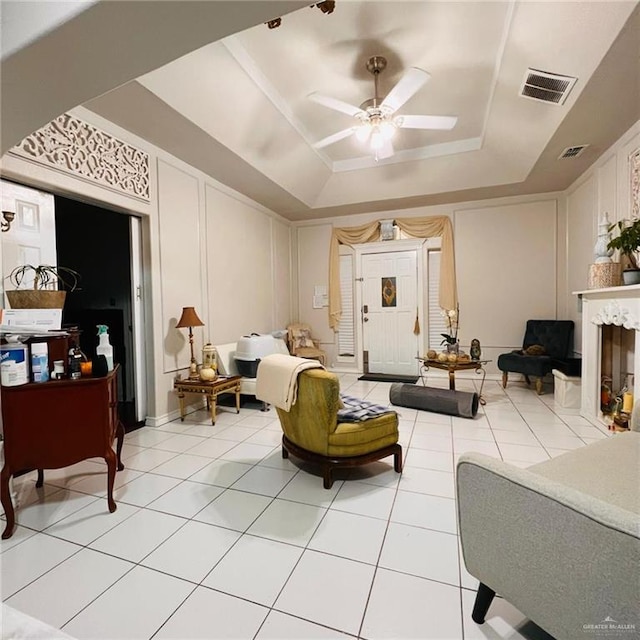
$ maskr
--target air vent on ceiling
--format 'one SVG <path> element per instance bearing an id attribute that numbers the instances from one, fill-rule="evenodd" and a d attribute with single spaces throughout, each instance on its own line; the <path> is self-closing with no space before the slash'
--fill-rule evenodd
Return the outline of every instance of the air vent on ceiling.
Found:
<path id="1" fill-rule="evenodd" d="M 573 146 L 567 148 L 562 152 L 558 158 L 559 159 L 571 158 L 575 158 L 582 154 L 585 149 L 590 145 L 585 143 L 584 145 Z"/>
<path id="2" fill-rule="evenodd" d="M 528 98 L 560 105 L 564 103 L 570 91 L 577 80 L 575 77 L 560 75 L 529 68 L 526 72 L 520 92 L 520 96 Z"/>

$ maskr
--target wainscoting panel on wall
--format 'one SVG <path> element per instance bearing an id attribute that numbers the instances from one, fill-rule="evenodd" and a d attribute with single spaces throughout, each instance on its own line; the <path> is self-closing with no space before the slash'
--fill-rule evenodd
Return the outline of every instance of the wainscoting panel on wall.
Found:
<path id="1" fill-rule="evenodd" d="M 190 361 L 189 345 L 183 332 L 174 328 L 184 306 L 193 306 L 205 325 L 208 321 L 202 293 L 201 233 L 199 199 L 199 183 L 196 177 L 163 161 L 158 161 L 159 189 L 159 233 L 161 276 L 162 324 L 164 340 L 164 372 L 174 371 L 179 368 L 188 368 Z M 205 332 L 198 326 L 194 331 L 196 349 L 201 349 Z"/>
<path id="2" fill-rule="evenodd" d="M 274 330 L 273 303 L 275 296 L 273 276 L 271 217 L 243 199 L 232 197 L 223 191 L 210 185 L 205 186 L 207 263 L 210 298 L 211 327 L 210 338 L 217 344 L 239 340 L 240 336 L 253 332 L 264 333 Z"/>
<path id="3" fill-rule="evenodd" d="M 526 320 L 530 318 L 549 319 L 556 318 L 556 227 L 557 219 L 555 198 L 500 206 L 488 206 L 456 211 L 454 223 L 458 293 L 460 299 L 462 343 L 468 344 L 472 337 L 478 337 L 484 347 L 515 347 L 520 346 Z"/>

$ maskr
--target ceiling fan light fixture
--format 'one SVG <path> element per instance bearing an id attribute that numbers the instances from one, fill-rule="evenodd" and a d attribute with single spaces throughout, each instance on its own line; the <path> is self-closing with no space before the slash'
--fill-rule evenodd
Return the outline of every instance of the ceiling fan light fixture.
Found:
<path id="1" fill-rule="evenodd" d="M 384 120 L 380 125 L 380 130 L 384 140 L 388 141 L 392 139 L 396 132 L 396 128 L 393 122 L 389 120 Z"/>
<path id="2" fill-rule="evenodd" d="M 357 125 L 337 132 L 314 144 L 317 149 L 336 143 L 353 134 L 360 143 L 367 144 L 376 161 L 391 158 L 395 154 L 392 140 L 398 128 L 436 130 L 451 130 L 455 125 L 458 117 L 433 115 L 396 115 L 397 111 L 429 80 L 430 76 L 427 72 L 416 67 L 412 67 L 406 70 L 400 79 L 381 102 L 378 90 L 378 76 L 386 68 L 387 62 L 383 56 L 373 56 L 367 61 L 366 68 L 374 77 L 374 97 L 367 100 L 357 107 L 334 98 L 316 93 L 309 94 L 309 98 L 315 102 L 337 111 L 356 118 Z"/>
<path id="3" fill-rule="evenodd" d="M 385 140 L 384 134 L 382 133 L 381 129 L 377 124 L 372 127 L 370 138 L 370 146 L 372 150 L 380 150 L 384 146 Z"/>
<path id="4" fill-rule="evenodd" d="M 355 137 L 359 142 L 364 143 L 369 139 L 371 132 L 371 125 L 367 122 L 363 122 L 362 124 L 356 127 L 355 132 Z"/>

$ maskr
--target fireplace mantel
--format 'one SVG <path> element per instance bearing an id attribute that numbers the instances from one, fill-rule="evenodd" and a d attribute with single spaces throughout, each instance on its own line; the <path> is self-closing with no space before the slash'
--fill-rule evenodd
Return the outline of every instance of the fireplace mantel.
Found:
<path id="1" fill-rule="evenodd" d="M 595 424 L 604 422 L 600 406 L 601 369 L 602 351 L 602 325 L 613 325 L 634 331 L 635 337 L 633 355 L 634 396 L 636 404 L 640 402 L 640 285 L 621 286 L 572 292 L 582 300 L 582 384 L 581 415 Z"/>
<path id="2" fill-rule="evenodd" d="M 625 298 L 637 296 L 640 296 L 640 285 L 627 285 L 621 286 L 586 290 L 573 292 L 574 295 L 578 295 L 580 297 L 602 297 L 617 298 L 621 297 Z"/>

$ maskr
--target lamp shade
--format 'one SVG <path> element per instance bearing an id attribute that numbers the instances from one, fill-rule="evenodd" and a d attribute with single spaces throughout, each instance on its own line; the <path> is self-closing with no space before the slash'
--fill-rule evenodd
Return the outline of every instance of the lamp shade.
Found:
<path id="1" fill-rule="evenodd" d="M 198 326 L 204 326 L 204 323 L 200 319 L 195 311 L 194 307 L 184 307 L 182 310 L 182 314 L 177 324 L 176 323 L 176 328 L 184 328 Z"/>

